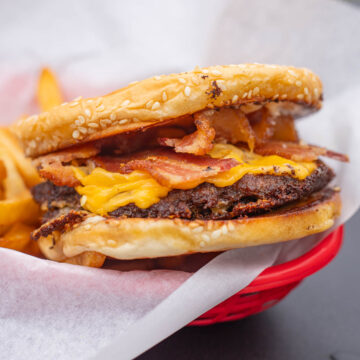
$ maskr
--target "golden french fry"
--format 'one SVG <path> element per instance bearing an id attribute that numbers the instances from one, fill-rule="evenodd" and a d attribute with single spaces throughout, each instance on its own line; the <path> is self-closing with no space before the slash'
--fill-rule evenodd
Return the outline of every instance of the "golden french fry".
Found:
<path id="1" fill-rule="evenodd" d="M 96 268 L 102 267 L 106 258 L 106 256 L 102 254 L 96 252 L 90 251 L 88 251 L 73 257 L 69 258 L 62 262 L 72 264 L 85 266 L 92 267 L 98 267 Z"/>
<path id="2" fill-rule="evenodd" d="M 23 224 L 17 223 L 16 222 L 4 236 L 0 238 L 0 247 L 8 248 L 19 251 L 23 251 L 30 242 L 30 234 L 33 228 Z"/>
<path id="3" fill-rule="evenodd" d="M 3 162 L 3 161 L 0 160 L 0 200 L 4 199 L 5 197 L 5 193 L 4 189 L 3 182 L 6 178 L 6 168 Z"/>
<path id="4" fill-rule="evenodd" d="M 0 236 L 4 235 L 9 229 L 11 226 L 12 225 L 0 225 Z"/>
<path id="5" fill-rule="evenodd" d="M 62 96 L 58 82 L 53 72 L 48 68 L 43 68 L 41 72 L 40 77 L 38 82 L 37 95 L 37 99 L 40 107 L 42 111 L 48 111 L 53 107 L 59 105 L 63 102 L 63 96 Z"/>
<path id="6" fill-rule="evenodd" d="M 9 199 L 0 201 L 0 227 L 9 225 L 13 224 L 17 222 L 23 222 L 27 224 L 33 224 L 38 221 L 39 213 L 39 207 L 33 200 L 30 193 L 27 192 L 20 196 L 13 199 Z"/>
<path id="7" fill-rule="evenodd" d="M 11 156 L 7 153 L 0 149 L 0 159 L 3 163 L 6 169 L 6 177 L 3 181 L 3 185 L 5 193 L 5 199 L 12 199 L 21 196 L 28 191 L 26 186 L 21 176 L 18 172 L 16 167 L 12 160 Z"/>
<path id="8" fill-rule="evenodd" d="M 0 160 L 0 182 L 1 182 L 5 179 L 7 174 L 5 165 L 4 164 L 2 160 Z"/>
<path id="9" fill-rule="evenodd" d="M 0 226 L 4 226 L 13 224 L 16 222 L 24 222 L 30 224 L 38 222 L 39 212 L 39 208 L 32 198 L 30 191 L 27 188 L 10 157 L 6 155 L 3 151 L 0 151 L 0 159 L 5 166 L 7 175 L 2 183 L 4 190 L 4 199 L 0 201 Z"/>
<path id="10" fill-rule="evenodd" d="M 0 128 L 0 149 L 2 153 L 7 154 L 14 162 L 17 168 L 24 180 L 27 186 L 31 187 L 39 183 L 41 180 L 35 168 L 32 164 L 30 159 L 26 158 L 20 145 L 16 138 L 8 129 L 4 128 Z M 1 166 L 0 169 L 0 180 L 2 180 L 1 174 Z"/>

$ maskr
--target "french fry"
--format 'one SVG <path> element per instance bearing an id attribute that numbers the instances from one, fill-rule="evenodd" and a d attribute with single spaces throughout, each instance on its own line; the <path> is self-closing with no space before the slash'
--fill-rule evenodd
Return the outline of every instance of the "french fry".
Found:
<path id="1" fill-rule="evenodd" d="M 8 248 L 19 251 L 23 251 L 30 242 L 30 234 L 33 228 L 24 224 L 16 223 L 10 229 L 4 236 L 0 238 L 0 247 Z"/>
<path id="2" fill-rule="evenodd" d="M 31 187 L 39 183 L 41 180 L 35 168 L 32 164 L 30 159 L 26 158 L 23 151 L 14 135 L 6 128 L 0 128 L 0 148 L 1 152 L 9 155 L 14 162 L 17 168 L 24 180 L 27 186 Z M 0 168 L 0 181 L 3 180 L 1 170 L 1 165 Z"/>
<path id="3" fill-rule="evenodd" d="M 103 266 L 106 256 L 102 254 L 95 252 L 91 251 L 87 251 L 83 253 L 73 257 L 69 258 L 62 262 L 72 264 L 86 266 L 90 267 L 94 267 L 98 268 Z"/>
<path id="4" fill-rule="evenodd" d="M 11 199 L 0 201 L 0 227 L 9 225 L 13 224 L 17 222 L 22 222 L 28 224 L 33 224 L 38 221 L 39 213 L 39 209 L 38 205 L 34 202 L 29 191 L 23 195 L 14 199 Z"/>
<path id="5" fill-rule="evenodd" d="M 48 68 L 43 68 L 38 82 L 37 94 L 37 98 L 41 111 L 48 111 L 53 107 L 59 105 L 63 103 L 63 99 L 58 82 L 53 72 Z"/>
<path id="6" fill-rule="evenodd" d="M 0 201 L 0 226 L 4 226 L 13 224 L 16 222 L 24 222 L 30 224 L 37 222 L 39 214 L 39 208 L 32 198 L 31 194 L 17 170 L 15 165 L 10 157 L 0 151 L 0 159 L 5 167 L 7 176 L 2 182 L 4 190 L 4 199 Z"/>

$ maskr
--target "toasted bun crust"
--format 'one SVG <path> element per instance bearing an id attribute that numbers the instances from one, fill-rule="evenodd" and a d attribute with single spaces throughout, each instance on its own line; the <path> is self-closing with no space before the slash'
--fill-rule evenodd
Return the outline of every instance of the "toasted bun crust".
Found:
<path id="1" fill-rule="evenodd" d="M 104 96 L 90 99 L 77 99 L 54 108 L 50 111 L 21 120 L 12 127 L 22 142 L 27 155 L 34 157 L 77 144 L 152 126 L 208 108 L 280 101 L 279 106 L 285 108 L 296 116 L 301 116 L 305 112 L 313 111 L 321 108 L 322 86 L 320 79 L 309 70 L 277 65 L 244 64 L 240 65 L 216 66 L 195 70 L 183 73 L 159 76 L 131 84 L 126 87 Z"/>
<path id="2" fill-rule="evenodd" d="M 341 209 L 341 203 L 339 193 L 328 189 L 312 196 L 306 202 L 302 202 L 264 216 L 223 221 L 213 221 L 170 219 L 133 218 L 125 219 L 106 219 L 99 217 L 93 217 L 74 227 L 71 231 L 61 234 L 57 234 L 54 247 L 51 236 L 39 238 L 39 244 L 42 251 L 47 258 L 58 261 L 62 261 L 88 251 L 93 251 L 117 259 L 130 259 L 151 258 L 189 254 L 197 252 L 212 252 L 250 246 L 275 243 L 299 238 L 324 231 L 332 226 Z"/>

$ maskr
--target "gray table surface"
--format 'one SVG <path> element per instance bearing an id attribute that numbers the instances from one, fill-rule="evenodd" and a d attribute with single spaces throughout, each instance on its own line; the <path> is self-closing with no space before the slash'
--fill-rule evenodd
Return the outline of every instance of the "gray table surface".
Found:
<path id="1" fill-rule="evenodd" d="M 306 280 L 286 298 L 276 306 L 260 314 L 234 322 L 203 327 L 188 327 L 182 329 L 141 356 L 140 360 L 161 359 L 200 359 L 293 360 L 317 360 L 321 359 L 338 360 L 353 360 L 360 359 L 360 287 L 359 283 L 360 265 L 360 211 L 346 224 L 343 247 L 337 257 L 326 267 Z"/>

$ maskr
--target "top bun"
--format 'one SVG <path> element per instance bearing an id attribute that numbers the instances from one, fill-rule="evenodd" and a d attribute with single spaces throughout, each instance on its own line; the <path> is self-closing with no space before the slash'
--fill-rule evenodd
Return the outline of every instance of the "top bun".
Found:
<path id="1" fill-rule="evenodd" d="M 318 110 L 321 106 L 322 94 L 322 85 L 320 79 L 309 70 L 285 66 L 252 64 L 215 66 L 205 68 L 197 68 L 192 71 L 176 74 L 157 76 L 138 82 L 134 82 L 119 90 L 98 98 L 80 99 L 55 107 L 47 112 L 21 120 L 12 127 L 14 131 L 20 139 L 28 156 L 34 157 L 78 144 L 122 133 L 157 125 L 178 117 L 191 114 L 207 108 L 219 108 L 225 106 L 243 106 L 250 103 L 262 104 L 271 101 L 278 102 L 280 108 L 286 109 L 296 116 L 301 116 L 306 112 Z"/>

